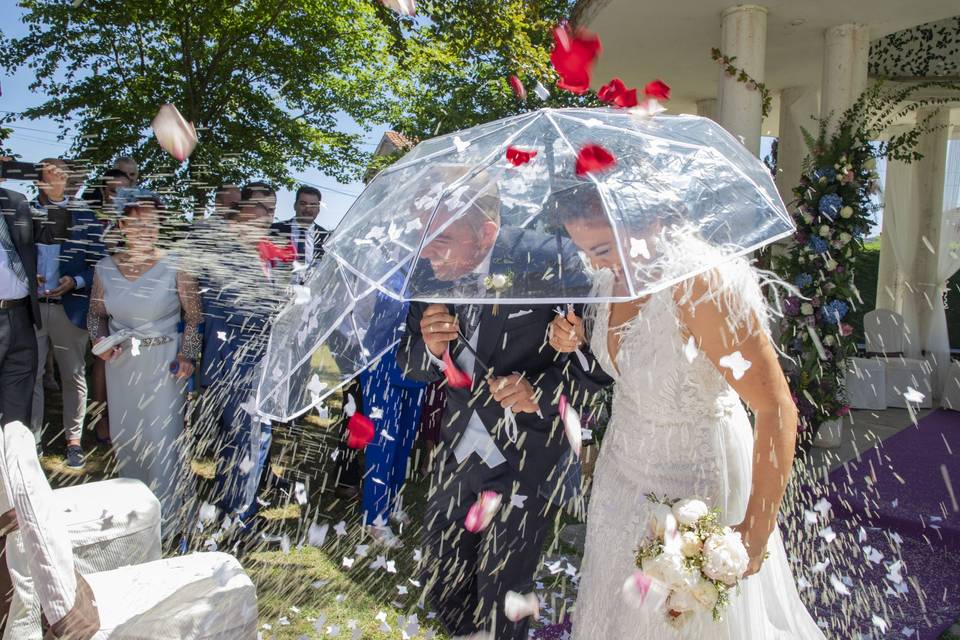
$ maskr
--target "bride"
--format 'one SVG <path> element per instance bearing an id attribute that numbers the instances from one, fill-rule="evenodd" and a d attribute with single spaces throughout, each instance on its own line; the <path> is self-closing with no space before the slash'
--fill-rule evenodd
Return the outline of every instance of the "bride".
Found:
<path id="1" fill-rule="evenodd" d="M 574 640 L 703 638 L 728 639 L 824 638 L 800 600 L 777 526 L 777 516 L 793 462 L 797 423 L 797 411 L 767 332 L 769 311 L 760 288 L 759 275 L 743 258 L 721 261 L 718 253 L 691 233 L 657 223 L 645 240 L 660 281 L 673 282 L 692 272 L 701 274 L 637 300 L 594 306 L 585 331 L 583 320 L 571 314 L 554 320 L 549 341 L 558 352 L 572 352 L 587 342 L 603 368 L 615 379 L 612 416 L 598 460 L 587 520 L 587 539 L 573 629 Z M 683 625 L 667 623 L 667 612 L 650 613 L 628 606 L 620 597 L 621 586 L 635 568 L 634 554 L 647 523 L 650 493 L 676 499 L 696 496 L 720 511 L 722 524 L 731 526 L 740 533 L 749 555 L 748 576 L 732 594 L 719 623 L 705 610 L 685 615 Z M 579 202 L 560 218 L 573 241 L 593 265 L 600 296 L 626 296 L 618 249 L 610 225 L 594 195 L 572 194 Z M 752 430 L 744 403 L 756 417 Z"/>

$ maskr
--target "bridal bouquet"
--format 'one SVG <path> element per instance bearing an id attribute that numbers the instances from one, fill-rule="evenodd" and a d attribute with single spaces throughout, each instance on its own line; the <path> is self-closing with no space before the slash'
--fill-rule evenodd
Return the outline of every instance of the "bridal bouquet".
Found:
<path id="1" fill-rule="evenodd" d="M 715 620 L 720 620 L 723 610 L 728 603 L 730 590 L 738 585 L 748 566 L 749 558 L 739 533 L 719 524 L 719 510 L 710 508 L 701 500 L 690 498 L 668 501 L 651 494 L 646 498 L 654 503 L 645 534 L 636 553 L 636 565 L 640 570 L 624 584 L 624 595 L 632 595 L 635 602 L 642 602 L 650 591 L 652 585 L 656 585 L 658 595 L 664 599 L 669 622 L 675 626 L 682 626 L 696 611 L 709 610 Z"/>

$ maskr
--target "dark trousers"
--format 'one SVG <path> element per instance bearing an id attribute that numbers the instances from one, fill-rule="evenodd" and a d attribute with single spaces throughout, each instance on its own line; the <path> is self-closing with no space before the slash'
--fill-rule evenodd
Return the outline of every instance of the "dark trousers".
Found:
<path id="1" fill-rule="evenodd" d="M 506 464 L 490 470 L 474 453 L 461 466 L 449 448 L 445 447 L 438 454 L 443 460 L 433 474 L 423 530 L 424 563 L 422 580 L 426 586 L 429 603 L 447 632 L 452 635 L 467 635 L 481 631 L 494 631 L 496 640 L 519 640 L 528 638 L 529 616 L 516 623 L 509 622 L 504 615 L 504 599 L 508 590 L 523 594 L 533 592 L 533 578 L 540 559 L 543 545 L 557 515 L 557 508 L 538 495 L 535 489 L 525 487 L 509 477 L 510 471 Z M 504 491 L 500 508 L 490 525 L 483 531 L 471 533 L 464 528 L 465 517 L 481 492 L 492 487 L 512 487 Z M 513 493 L 526 496 L 523 508 L 510 506 Z"/>
<path id="2" fill-rule="evenodd" d="M 0 310 L 0 425 L 16 421 L 20 421 L 29 427 L 31 423 L 33 394 L 37 368 L 37 339 L 27 306 L 22 306 L 9 309 Z"/>

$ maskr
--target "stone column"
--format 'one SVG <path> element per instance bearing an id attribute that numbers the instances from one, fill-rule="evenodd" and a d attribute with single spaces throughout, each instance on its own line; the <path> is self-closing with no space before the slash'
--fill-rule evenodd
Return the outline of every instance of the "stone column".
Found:
<path id="1" fill-rule="evenodd" d="M 697 115 L 703 117 L 716 121 L 717 119 L 717 99 L 713 98 L 708 99 L 704 99 L 696 101 Z"/>
<path id="2" fill-rule="evenodd" d="M 792 191 L 799 183 L 804 158 L 810 153 L 804 141 L 801 131 L 801 126 L 815 136 L 818 124 L 816 119 L 819 115 L 819 93 L 815 87 L 790 87 L 782 91 L 780 101 L 780 118 L 778 144 L 778 156 L 776 184 L 784 202 L 789 203 L 794 199 Z"/>
<path id="3" fill-rule="evenodd" d="M 834 126 L 842 115 L 856 100 L 867 87 L 868 79 L 868 58 L 870 42 L 868 26 L 853 24 L 844 24 L 826 29 L 824 33 L 824 56 L 822 80 L 821 116 L 828 119 L 830 127 Z"/>
<path id="4" fill-rule="evenodd" d="M 730 7 L 722 13 L 721 50 L 724 55 L 737 57 L 734 65 L 743 70 L 758 82 L 763 82 L 765 75 L 765 56 L 767 21 L 767 8 L 749 4 Z M 737 78 L 728 76 L 721 67 L 718 98 L 718 122 L 735 136 L 739 138 L 752 153 L 759 156 L 762 121 L 762 100 L 758 91 L 749 89 L 745 83 L 738 82 Z"/>

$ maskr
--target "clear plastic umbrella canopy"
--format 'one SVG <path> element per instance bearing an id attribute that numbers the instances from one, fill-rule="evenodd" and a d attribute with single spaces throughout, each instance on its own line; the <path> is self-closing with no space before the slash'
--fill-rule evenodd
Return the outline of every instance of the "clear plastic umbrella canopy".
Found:
<path id="1" fill-rule="evenodd" d="M 397 163 L 375 176 L 325 245 L 328 255 L 355 275 L 401 300 L 518 304 L 599 301 L 584 268 L 596 252 L 590 241 L 608 240 L 603 252 L 606 265 L 623 274 L 622 284 L 609 299 L 633 299 L 668 285 L 653 238 L 669 237 L 669 230 L 680 230 L 717 250 L 710 253 L 719 260 L 742 255 L 793 232 L 794 228 L 767 167 L 713 120 L 692 116 L 639 117 L 624 109 L 546 109 L 492 122 L 422 142 Z M 614 157 L 613 165 L 598 171 L 578 171 L 583 148 L 600 147 Z M 483 286 L 463 287 L 486 259 L 487 277 Z M 570 234 L 578 222 L 597 232 L 587 239 Z"/>
<path id="2" fill-rule="evenodd" d="M 641 297 L 691 275 L 664 264 L 671 252 L 657 250 L 657 243 L 670 238 L 696 236 L 700 246 L 710 246 L 709 259 L 691 262 L 699 271 L 793 233 L 793 226 L 766 167 L 727 132 L 710 120 L 691 116 L 639 118 L 626 111 L 607 109 L 543 110 L 501 120 L 423 142 L 393 166 L 374 177 L 325 245 L 326 255 L 273 325 L 258 392 L 258 410 L 267 417 L 285 421 L 315 406 L 393 347 L 402 334 L 408 300 L 502 304 L 593 302 Z M 577 172 L 579 154 L 588 145 L 598 145 L 615 157 L 615 164 L 599 172 Z M 589 276 L 588 265 L 598 263 L 621 273 L 620 285 L 600 298 Z M 519 165 L 510 160 L 520 155 L 530 158 Z"/>
<path id="3" fill-rule="evenodd" d="M 268 418 L 281 421 L 290 420 L 320 403 L 390 350 L 399 341 L 406 318 L 407 304 L 385 294 L 364 280 L 356 277 L 334 260 L 321 260 L 302 285 L 294 287 L 295 296 L 277 317 L 271 329 L 267 351 L 261 365 L 256 401 L 258 412 Z"/>

